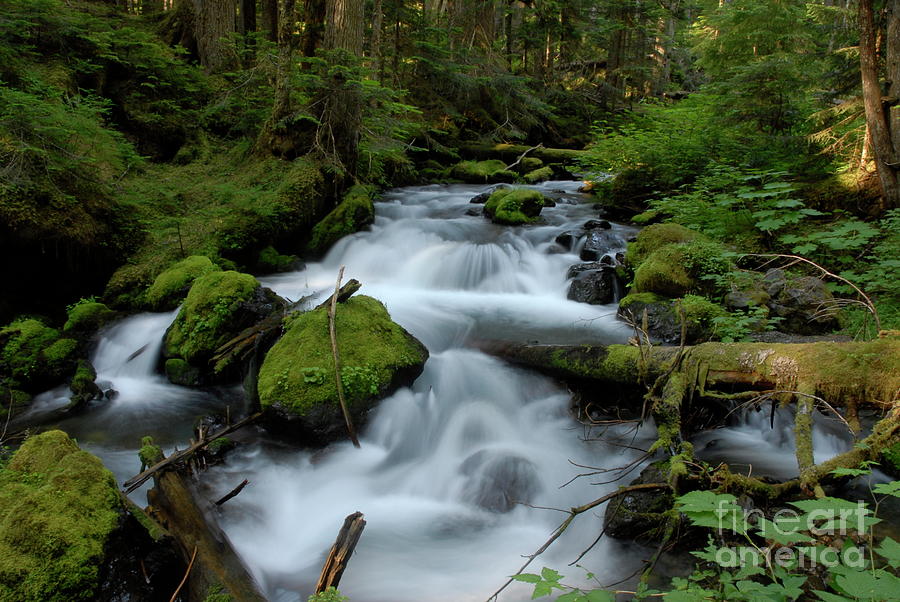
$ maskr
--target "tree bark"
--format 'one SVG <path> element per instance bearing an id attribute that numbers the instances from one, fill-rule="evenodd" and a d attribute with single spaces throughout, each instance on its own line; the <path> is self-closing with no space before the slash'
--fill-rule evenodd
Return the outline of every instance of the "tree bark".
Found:
<path id="1" fill-rule="evenodd" d="M 326 5 L 326 18 L 325 45 L 328 50 L 343 49 L 357 57 L 362 56 L 363 45 L 364 13 L 364 3 L 357 0 L 327 0 Z"/>
<path id="2" fill-rule="evenodd" d="M 897 169 L 900 165 L 891 127 L 897 116 L 894 110 L 889 111 L 891 117 L 885 112 L 878 70 L 878 58 L 876 50 L 877 33 L 874 20 L 873 0 L 859 0 L 859 12 L 860 44 L 859 48 L 863 98 L 867 125 L 871 137 L 877 171 L 882 189 L 882 204 L 878 209 L 880 213 L 890 208 L 897 207 L 900 202 L 900 186 Z M 890 10 L 888 32 L 897 35 L 900 31 L 895 22 L 900 16 Z M 889 48 L 896 47 L 897 42 L 889 39 L 885 45 Z"/>
<path id="3" fill-rule="evenodd" d="M 271 42 L 276 43 L 278 39 L 278 0 L 261 0 L 261 28 L 265 33 L 267 40 Z"/>
<path id="4" fill-rule="evenodd" d="M 326 17 L 326 4 L 325 0 L 306 0 L 304 5 L 303 20 L 304 26 L 301 45 L 301 54 L 305 57 L 312 57 L 321 44 L 323 35 Z"/>
<path id="5" fill-rule="evenodd" d="M 252 34 L 257 30 L 257 21 L 256 0 L 240 0 L 239 9 L 238 32 L 245 36 Z"/>
<path id="6" fill-rule="evenodd" d="M 236 8 L 234 0 L 193 0 L 195 16 L 195 32 L 200 62 L 208 73 L 216 73 L 235 68 L 237 64 L 237 55 L 230 37 L 236 30 Z"/>
<path id="7" fill-rule="evenodd" d="M 278 52 L 273 106 L 271 114 L 261 130 L 256 143 L 257 152 L 274 154 L 280 156 L 290 156 L 295 153 L 297 143 L 292 131 L 284 122 L 294 111 L 291 100 L 291 91 L 290 82 L 296 38 L 294 28 L 296 17 L 296 0 L 278 0 Z"/>

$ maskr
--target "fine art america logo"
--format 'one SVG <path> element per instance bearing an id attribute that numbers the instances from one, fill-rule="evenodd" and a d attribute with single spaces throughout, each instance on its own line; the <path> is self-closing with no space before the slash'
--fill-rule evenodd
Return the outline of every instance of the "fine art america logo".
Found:
<path id="1" fill-rule="evenodd" d="M 802 569 L 818 566 L 832 567 L 839 565 L 860 569 L 866 566 L 865 552 L 853 543 L 852 535 L 866 533 L 868 527 L 877 521 L 863 502 L 855 503 L 839 500 L 840 504 L 826 504 L 816 508 L 814 499 L 808 512 L 802 511 L 803 502 L 796 503 L 802 510 L 779 509 L 769 520 L 760 509 L 745 510 L 736 504 L 732 496 L 717 496 L 714 506 L 717 533 L 722 537 L 728 532 L 746 534 L 750 528 L 767 540 L 768 545 L 764 547 L 749 545 L 718 547 L 710 559 L 723 567 L 737 567 L 763 564 Z M 842 543 L 839 549 L 822 542 Z"/>

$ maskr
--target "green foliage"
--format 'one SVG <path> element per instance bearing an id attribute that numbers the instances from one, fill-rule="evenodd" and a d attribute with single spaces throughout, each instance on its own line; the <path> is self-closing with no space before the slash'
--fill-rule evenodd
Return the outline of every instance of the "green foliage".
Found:
<path id="1" fill-rule="evenodd" d="M 374 206 L 373 202 L 374 190 L 371 186 L 356 185 L 349 190 L 337 207 L 333 210 L 313 228 L 307 250 L 316 255 L 324 255 L 330 247 L 343 237 L 358 231 L 371 224 L 374 220 Z"/>
<path id="2" fill-rule="evenodd" d="M 61 431 L 49 431 L 28 439 L 13 457 L 6 468 L 0 469 L 0 599 L 30 601 L 93 600 L 106 540 L 117 525 L 122 509 L 115 479 L 96 457 L 82 450 Z"/>
<path id="3" fill-rule="evenodd" d="M 116 314 L 105 305 L 96 301 L 92 296 L 91 298 L 83 299 L 67 308 L 68 317 L 63 328 L 63 332 L 76 331 L 94 331 L 107 322 L 115 317 Z"/>
<path id="4" fill-rule="evenodd" d="M 349 598 L 341 595 L 337 589 L 331 586 L 324 591 L 313 595 L 309 597 L 307 602 L 345 602 L 349 600 Z"/>
<path id="5" fill-rule="evenodd" d="M 77 341 L 67 338 L 61 338 L 58 330 L 49 327 L 35 319 L 22 319 L 13 322 L 0 330 L 0 375 L 9 380 L 14 388 L 22 388 L 29 391 L 35 391 L 48 388 L 62 380 L 74 370 Z"/>
<path id="6" fill-rule="evenodd" d="M 195 280 L 179 313 L 166 335 L 165 342 L 166 353 L 172 357 L 180 357 L 193 364 L 200 364 L 210 358 L 214 351 L 236 333 L 232 332 L 235 315 L 241 304 L 248 300 L 259 286 L 259 282 L 252 276 L 232 271 L 208 273 Z"/>
<path id="7" fill-rule="evenodd" d="M 397 372 L 422 364 L 428 355 L 423 346 L 391 320 L 383 304 L 370 297 L 356 295 L 337 306 L 335 328 L 343 366 L 341 375 L 347 401 L 351 407 L 364 408 L 389 387 Z M 302 416 L 313 411 L 321 404 L 337 406 L 338 400 L 334 377 L 334 368 L 326 307 L 289 318 L 285 334 L 267 354 L 260 371 L 258 387 L 262 408 L 276 405 Z"/>

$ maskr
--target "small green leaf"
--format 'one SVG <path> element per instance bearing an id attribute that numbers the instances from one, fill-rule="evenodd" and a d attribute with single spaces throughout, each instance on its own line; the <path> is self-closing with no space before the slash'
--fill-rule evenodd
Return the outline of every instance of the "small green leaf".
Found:
<path id="1" fill-rule="evenodd" d="M 541 576 L 534 574 L 527 573 L 524 573 L 511 576 L 511 579 L 522 582 L 531 583 L 538 583 L 542 581 Z"/>
<path id="2" fill-rule="evenodd" d="M 900 543 L 897 542 L 890 537 L 885 537 L 880 546 L 874 549 L 876 552 L 887 560 L 888 564 L 893 568 L 900 568 Z"/>

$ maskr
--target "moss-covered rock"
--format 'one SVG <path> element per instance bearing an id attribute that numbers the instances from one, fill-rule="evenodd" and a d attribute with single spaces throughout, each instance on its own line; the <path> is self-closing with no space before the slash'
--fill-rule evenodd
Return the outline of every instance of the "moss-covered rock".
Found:
<path id="1" fill-rule="evenodd" d="M 171 383 L 183 386 L 196 386 L 200 384 L 201 375 L 201 371 L 198 367 L 193 366 L 183 359 L 179 358 L 168 358 L 165 363 L 164 370 L 167 377 Z"/>
<path id="2" fill-rule="evenodd" d="M 63 601 L 93 599 L 99 584 L 99 566 L 103 560 L 105 543 L 118 525 L 122 507 L 115 479 L 96 457 L 79 449 L 75 443 L 61 431 L 50 431 L 28 439 L 10 461 L 8 468 L 0 471 L 0 600 Z"/>
<path id="3" fill-rule="evenodd" d="M 539 169 L 544 167 L 544 162 L 540 158 L 534 157 L 524 157 L 521 161 L 518 167 L 521 173 L 528 173 Z"/>
<path id="4" fill-rule="evenodd" d="M 63 332 L 80 332 L 89 333 L 95 331 L 108 322 L 116 317 L 116 312 L 110 309 L 105 305 L 98 302 L 89 301 L 78 303 L 70 308 L 67 315 L 68 316 L 63 328 Z"/>
<path id="5" fill-rule="evenodd" d="M 76 371 L 69 386 L 72 393 L 70 400 L 70 408 L 74 409 L 80 407 L 101 395 L 101 391 L 95 382 L 97 376 L 94 368 L 90 361 L 83 359 L 78 360 Z"/>
<path id="6" fill-rule="evenodd" d="M 371 224 L 374 220 L 374 207 L 373 198 L 374 190 L 371 186 L 357 185 L 350 189 L 338 206 L 313 228 L 310 241 L 307 246 L 308 251 L 315 255 L 323 255 L 333 245 L 343 237 L 358 231 Z"/>
<path id="7" fill-rule="evenodd" d="M 31 395 L 25 392 L 0 382 L 0 419 L 5 421 L 10 411 L 12 412 L 13 416 L 17 415 L 29 405 L 32 399 Z"/>
<path id="8" fill-rule="evenodd" d="M 297 256 L 291 255 L 282 255 L 273 246 L 268 246 L 260 251 L 256 263 L 256 269 L 262 273 L 267 273 L 286 272 L 296 269 L 300 262 Z"/>
<path id="9" fill-rule="evenodd" d="M 517 178 L 517 173 L 506 169 L 506 164 L 500 160 L 488 160 L 484 161 L 463 161 L 453 166 L 450 173 L 451 177 L 465 182 L 474 184 L 507 182 L 515 182 Z"/>
<path id="10" fill-rule="evenodd" d="M 534 184 L 552 179 L 554 171 L 551 167 L 547 166 L 536 169 L 525 174 L 523 178 L 528 184 Z"/>
<path id="11" fill-rule="evenodd" d="M 190 289 L 191 284 L 199 277 L 213 272 L 220 271 L 219 267 L 213 263 L 209 257 L 197 255 L 188 257 L 178 262 L 157 276 L 152 285 L 146 290 L 145 297 L 148 305 L 151 309 L 160 310 L 172 310 L 184 299 Z"/>
<path id="12" fill-rule="evenodd" d="M 692 344 L 710 340 L 714 334 L 715 318 L 727 315 L 727 311 L 721 306 L 704 297 L 696 295 L 686 295 L 680 299 L 674 299 L 652 293 L 631 293 L 620 301 L 618 316 L 641 327 L 645 311 L 647 316 L 647 333 L 653 343 L 680 344 L 682 319 L 685 323 L 686 344 Z"/>
<path id="13" fill-rule="evenodd" d="M 717 292 L 724 287 L 724 281 L 717 281 L 716 277 L 722 277 L 733 269 L 733 265 L 722 246 L 715 242 L 696 239 L 688 242 L 667 244 L 650 253 L 640 264 L 635 271 L 633 285 L 634 292 L 651 292 L 673 297 L 679 297 L 692 292 Z"/>
<path id="14" fill-rule="evenodd" d="M 667 245 L 675 243 L 686 243 L 698 239 L 706 238 L 699 233 L 674 223 L 662 223 L 648 226 L 641 230 L 633 243 L 629 243 L 626 260 L 631 266 L 638 266 L 653 252 Z"/>
<path id="15" fill-rule="evenodd" d="M 297 315 L 288 320 L 286 333 L 267 354 L 260 371 L 258 386 L 260 404 L 268 414 L 270 427 L 320 443 L 347 436 L 336 388 L 327 314 L 325 307 Z M 354 421 L 359 424 L 378 399 L 411 382 L 421 373 L 428 354 L 424 346 L 401 327 L 392 321 L 385 307 L 376 299 L 358 295 L 337 306 L 335 326 L 342 367 L 341 375 L 345 398 Z"/>
<path id="16" fill-rule="evenodd" d="M 233 271 L 211 272 L 196 279 L 175 320 L 166 333 L 164 351 L 167 358 L 180 358 L 195 366 L 205 368 L 218 347 L 261 319 L 284 306 L 284 301 L 268 289 L 262 288 L 253 276 Z M 217 364 L 214 369 L 219 372 L 225 369 L 227 365 Z"/>
<path id="17" fill-rule="evenodd" d="M 32 392 L 45 390 L 63 381 L 75 368 L 75 358 L 78 345 L 76 340 L 68 338 L 61 338 L 58 330 L 47 326 L 37 319 L 22 319 L 14 322 L 0 330 L 0 375 L 9 381 L 10 386 Z"/>
<path id="18" fill-rule="evenodd" d="M 544 197 L 539 191 L 523 188 L 502 188 L 493 192 L 484 206 L 484 214 L 495 223 L 507 225 L 517 225 L 535 222 L 544 205 Z"/>

